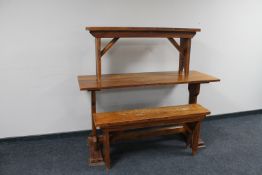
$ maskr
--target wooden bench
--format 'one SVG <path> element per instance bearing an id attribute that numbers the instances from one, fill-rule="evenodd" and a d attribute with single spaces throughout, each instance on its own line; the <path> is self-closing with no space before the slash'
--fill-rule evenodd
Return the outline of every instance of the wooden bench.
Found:
<path id="1" fill-rule="evenodd" d="M 193 156 L 197 151 L 198 147 L 198 143 L 200 128 L 200 123 L 210 112 L 199 104 L 188 104 L 190 105 L 173 106 L 152 108 L 131 110 L 126 111 L 114 112 L 94 113 L 94 121 L 95 127 L 99 127 L 103 133 L 102 137 L 104 150 L 104 158 L 107 168 L 110 168 L 110 143 L 113 138 L 113 134 L 119 132 L 129 131 L 136 132 L 137 129 L 142 128 L 148 128 L 157 127 L 158 131 L 154 130 L 155 131 L 150 130 L 148 135 L 143 131 L 142 133 L 147 136 L 150 135 L 154 136 L 159 135 L 165 135 L 168 131 L 174 131 L 169 133 L 175 133 L 174 130 L 170 129 L 161 130 L 162 127 L 169 126 L 174 125 L 172 126 L 178 125 L 182 127 L 176 129 L 177 132 L 184 131 L 183 125 L 186 124 L 187 127 L 190 127 L 191 134 L 191 138 L 190 142 Z M 135 135 L 126 134 L 130 138 L 135 137 Z"/>

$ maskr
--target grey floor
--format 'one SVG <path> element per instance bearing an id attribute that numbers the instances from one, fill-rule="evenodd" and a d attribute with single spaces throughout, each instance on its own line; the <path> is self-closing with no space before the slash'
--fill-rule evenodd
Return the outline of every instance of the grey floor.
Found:
<path id="1" fill-rule="evenodd" d="M 262 175 L 262 114 L 254 114 L 238 117 L 223 118 L 204 121 L 202 128 L 202 137 L 208 147 L 200 150 L 196 156 L 191 156 L 190 150 L 184 148 L 184 144 L 179 136 L 171 137 L 159 138 L 143 141 L 117 144 L 112 146 L 112 168 L 108 173 L 117 175 L 126 174 L 137 175 L 135 174 L 151 175 L 155 174 L 168 175 L 168 174 L 187 175 L 191 174 L 198 175 L 214 175 L 218 174 L 243 175 Z M 87 162 L 88 154 L 86 144 L 86 138 L 85 134 L 78 134 L 59 137 L 44 138 L 28 140 L 4 141 L 0 141 L 0 175 L 86 175 L 90 174 L 97 175 L 107 174 L 104 166 L 96 167 L 88 167 Z"/>

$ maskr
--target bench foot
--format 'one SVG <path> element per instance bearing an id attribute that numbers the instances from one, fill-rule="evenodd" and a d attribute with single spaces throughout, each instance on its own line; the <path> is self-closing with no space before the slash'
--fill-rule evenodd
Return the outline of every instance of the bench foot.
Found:
<path id="1" fill-rule="evenodd" d="M 190 124 L 184 124 L 185 132 L 183 134 L 185 139 L 186 145 L 186 147 L 188 147 L 192 148 L 192 144 L 191 146 L 192 140 L 192 125 Z M 200 137 L 200 133 L 199 132 L 198 147 L 199 148 L 205 148 L 206 146 L 204 142 Z"/>
<path id="2" fill-rule="evenodd" d="M 204 142 L 201 138 L 199 138 L 198 143 L 198 149 L 202 148 L 206 148 L 206 146 Z M 192 147 L 190 143 L 191 138 L 190 140 L 189 137 L 188 136 L 184 136 L 187 138 L 185 138 L 186 142 L 185 140 L 186 144 L 186 148 L 189 147 L 191 148 Z M 188 138 L 189 140 L 187 140 Z"/>
<path id="3" fill-rule="evenodd" d="M 104 163 L 101 150 L 96 137 L 92 136 L 91 136 L 89 137 L 88 138 L 89 157 L 89 165 L 92 166 L 97 166 L 104 165 Z"/>
<path id="4" fill-rule="evenodd" d="M 201 138 L 199 138 L 198 143 L 198 148 L 205 148 L 206 146 L 204 142 Z"/>

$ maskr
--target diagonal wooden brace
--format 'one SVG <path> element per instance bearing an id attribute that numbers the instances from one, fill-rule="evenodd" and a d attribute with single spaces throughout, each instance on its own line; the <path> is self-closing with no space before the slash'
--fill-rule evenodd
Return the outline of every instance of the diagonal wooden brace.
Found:
<path id="1" fill-rule="evenodd" d="M 101 52 L 101 57 L 115 44 L 119 38 L 113 38 L 103 49 Z"/>
<path id="2" fill-rule="evenodd" d="M 168 39 L 171 43 L 179 52 L 183 57 L 184 55 L 183 50 L 180 46 L 176 41 L 176 40 L 172 38 L 168 38 Z"/>

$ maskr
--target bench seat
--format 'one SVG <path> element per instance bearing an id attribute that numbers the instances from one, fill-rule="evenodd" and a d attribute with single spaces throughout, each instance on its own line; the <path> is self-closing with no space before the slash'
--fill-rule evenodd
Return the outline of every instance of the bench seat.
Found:
<path id="1" fill-rule="evenodd" d="M 106 128 L 125 127 L 129 127 L 134 125 L 134 128 L 140 128 L 141 124 L 144 125 L 159 125 L 166 121 L 169 123 L 173 121 L 177 123 L 185 123 L 190 122 L 197 121 L 202 118 L 203 119 L 207 115 L 211 113 L 199 104 L 189 104 L 187 105 L 175 106 L 161 107 L 153 108 L 139 109 L 123 111 L 115 112 L 108 112 L 98 113 L 94 114 L 94 118 L 95 126 L 102 129 Z"/>
<path id="2" fill-rule="evenodd" d="M 110 136 L 111 132 L 119 131 L 122 132 L 126 130 L 137 129 L 141 128 L 154 127 L 173 125 L 180 125 L 187 124 L 187 126 L 190 126 L 191 133 L 191 144 L 193 156 L 196 152 L 198 147 L 198 143 L 200 128 L 200 123 L 210 112 L 205 108 L 198 104 L 186 104 L 188 105 L 174 106 L 163 107 L 140 109 L 131 110 L 115 112 L 110 112 L 94 113 L 94 121 L 95 127 L 100 128 L 103 132 L 103 142 L 105 163 L 107 168 L 110 168 Z"/>

